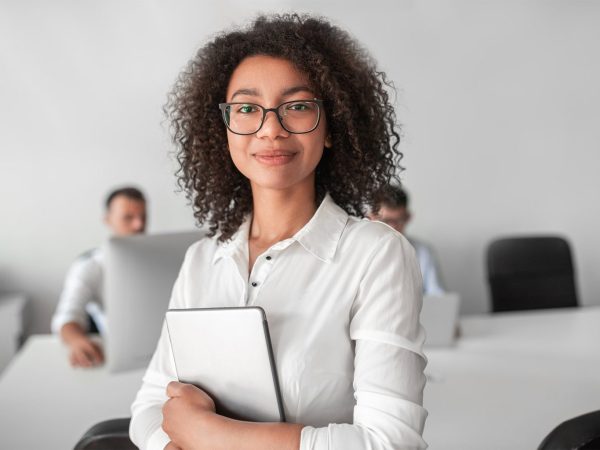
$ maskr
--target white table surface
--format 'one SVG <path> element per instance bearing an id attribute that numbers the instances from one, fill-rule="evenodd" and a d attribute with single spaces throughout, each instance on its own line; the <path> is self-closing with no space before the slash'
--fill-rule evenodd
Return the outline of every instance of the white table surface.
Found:
<path id="1" fill-rule="evenodd" d="M 548 310 L 541 312 L 525 312 L 466 317 L 461 322 L 462 337 L 454 348 L 430 350 L 426 351 L 429 361 L 426 371 L 430 379 L 426 387 L 424 403 L 429 412 L 423 436 L 432 449 L 460 450 L 535 449 L 554 426 L 573 416 L 600 409 L 600 307 L 585 308 Z"/>
<path id="2" fill-rule="evenodd" d="M 426 370 L 430 379 L 425 391 L 425 406 L 429 412 L 424 435 L 432 450 L 526 450 L 535 449 L 544 436 L 558 423 L 570 417 L 600 408 L 600 306 L 574 309 L 464 317 L 461 322 L 462 337 L 455 347 L 443 349 L 428 349 L 429 364 Z M 0 448 L 14 450 L 71 449 L 87 428 L 101 420 L 130 416 L 129 407 L 140 384 L 143 370 L 111 374 L 104 368 L 72 369 L 67 362 L 67 351 L 55 336 L 32 336 L 0 378 Z"/>
<path id="3" fill-rule="evenodd" d="M 12 361 L 0 378 L 0 448 L 15 450 L 70 450 L 89 427 L 103 420 L 130 416 L 130 406 L 141 383 L 143 370 L 111 374 L 104 367 L 88 369 L 74 369 L 69 366 L 67 349 L 53 335 L 37 335 L 29 338 L 22 349 Z"/>

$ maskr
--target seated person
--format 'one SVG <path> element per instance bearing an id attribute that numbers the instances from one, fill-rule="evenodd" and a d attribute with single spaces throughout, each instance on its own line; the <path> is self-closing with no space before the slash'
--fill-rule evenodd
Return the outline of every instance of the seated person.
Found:
<path id="1" fill-rule="evenodd" d="M 90 329 L 90 315 L 98 329 L 102 334 L 106 326 L 102 309 L 103 257 L 101 249 L 96 248 L 78 257 L 68 271 L 63 290 L 53 317 L 51 327 L 53 332 L 59 334 L 70 350 L 70 362 L 72 366 L 90 367 L 102 363 L 104 358 L 101 347 L 89 338 L 87 333 Z M 142 192 L 133 187 L 124 187 L 110 193 L 106 201 L 105 223 L 114 236 L 124 236 L 144 232 L 146 223 L 146 203 Z"/>
<path id="2" fill-rule="evenodd" d="M 375 198 L 372 211 L 369 215 L 369 219 L 383 222 L 403 234 L 406 226 L 410 220 L 411 214 L 408 207 L 409 201 L 408 196 L 404 190 L 399 186 L 390 184 L 380 191 Z M 423 291 L 425 295 L 432 295 L 443 294 L 445 291 L 440 281 L 437 262 L 434 257 L 433 253 L 427 245 L 413 237 L 405 236 L 410 242 L 416 251 L 423 279 Z"/>

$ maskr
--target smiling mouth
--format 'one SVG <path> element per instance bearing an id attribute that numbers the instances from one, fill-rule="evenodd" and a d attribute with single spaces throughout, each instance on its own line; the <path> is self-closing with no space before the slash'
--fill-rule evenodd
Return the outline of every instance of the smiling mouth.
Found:
<path id="1" fill-rule="evenodd" d="M 272 152 L 257 153 L 253 155 L 256 160 L 262 164 L 271 166 L 284 165 L 292 161 L 295 157 L 297 153 L 286 151 L 276 151 Z"/>

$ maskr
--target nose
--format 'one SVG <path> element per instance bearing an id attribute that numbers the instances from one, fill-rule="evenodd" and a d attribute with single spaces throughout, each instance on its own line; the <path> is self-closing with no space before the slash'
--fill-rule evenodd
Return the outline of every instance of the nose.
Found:
<path id="1" fill-rule="evenodd" d="M 289 132 L 286 131 L 282 126 L 277 115 L 277 111 L 270 110 L 266 112 L 265 118 L 263 124 L 261 128 L 256 134 L 258 138 L 267 137 L 265 138 L 275 139 L 279 137 L 285 137 L 289 136 Z"/>
<path id="2" fill-rule="evenodd" d="M 133 225 L 133 231 L 137 233 L 143 231 L 145 227 L 145 219 L 141 218 L 136 218 L 138 219 L 135 219 L 132 225 Z"/>

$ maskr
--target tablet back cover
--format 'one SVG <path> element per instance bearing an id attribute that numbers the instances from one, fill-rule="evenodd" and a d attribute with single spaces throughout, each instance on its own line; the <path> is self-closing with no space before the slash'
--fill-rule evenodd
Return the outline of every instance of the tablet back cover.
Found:
<path id="1" fill-rule="evenodd" d="M 212 308 L 169 310 L 166 315 L 167 326 L 178 378 L 182 382 L 194 384 L 207 392 L 215 401 L 218 413 L 238 419 L 265 422 L 285 421 L 276 369 L 272 353 L 265 313 L 261 307 L 241 307 L 237 308 Z"/>

